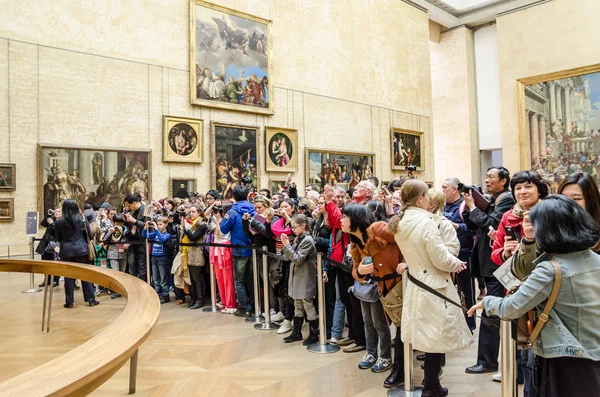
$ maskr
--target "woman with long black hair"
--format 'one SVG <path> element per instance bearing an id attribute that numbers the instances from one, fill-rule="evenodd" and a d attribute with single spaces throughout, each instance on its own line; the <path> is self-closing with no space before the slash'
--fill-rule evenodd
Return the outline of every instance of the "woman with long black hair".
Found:
<path id="1" fill-rule="evenodd" d="M 88 253 L 88 239 L 92 234 L 90 227 L 83 219 L 79 206 L 74 200 L 65 200 L 62 206 L 62 218 L 57 220 L 55 224 L 55 233 L 56 239 L 60 244 L 60 258 L 62 261 L 71 262 L 82 264 L 89 264 Z M 84 299 L 92 308 L 100 303 L 95 299 L 93 284 L 82 280 L 82 284 Z M 73 308 L 75 280 L 71 278 L 65 278 L 65 295 L 66 299 L 65 308 Z"/>

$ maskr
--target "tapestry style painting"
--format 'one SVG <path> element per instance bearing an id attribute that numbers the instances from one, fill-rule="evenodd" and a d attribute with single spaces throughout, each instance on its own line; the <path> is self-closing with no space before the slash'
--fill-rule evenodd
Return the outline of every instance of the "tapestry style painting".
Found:
<path id="1" fill-rule="evenodd" d="M 192 25 L 191 30 L 191 95 L 193 104 L 267 114 L 273 114 L 273 109 L 270 51 L 271 47 L 270 36 L 271 22 L 266 20 L 199 0 L 191 0 Z"/>
<path id="2" fill-rule="evenodd" d="M 334 185 L 338 185 L 346 189 L 352 188 L 357 185 L 360 181 L 373 176 L 374 162 L 375 156 L 372 154 L 368 154 L 348 152 L 327 151 L 307 148 L 306 153 L 307 184 L 315 184 L 321 192 L 326 184 Z"/>

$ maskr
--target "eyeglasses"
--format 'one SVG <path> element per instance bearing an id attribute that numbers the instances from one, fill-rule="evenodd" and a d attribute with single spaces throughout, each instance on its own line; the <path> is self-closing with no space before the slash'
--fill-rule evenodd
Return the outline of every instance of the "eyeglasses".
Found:
<path id="1" fill-rule="evenodd" d="M 292 225 L 291 228 L 291 230 L 295 230 L 301 226 L 302 225 L 295 225 L 297 226 Z"/>

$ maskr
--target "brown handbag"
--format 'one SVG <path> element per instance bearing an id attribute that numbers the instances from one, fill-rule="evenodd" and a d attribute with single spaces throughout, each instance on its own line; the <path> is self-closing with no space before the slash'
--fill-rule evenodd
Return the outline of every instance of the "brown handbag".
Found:
<path id="1" fill-rule="evenodd" d="M 544 325 L 548 322 L 550 313 L 554 305 L 560 290 L 562 279 L 562 275 L 560 267 L 557 261 L 550 260 L 554 267 L 555 275 L 555 281 L 549 297 L 542 313 L 538 317 L 536 314 L 535 309 L 529 311 L 515 321 L 516 325 L 516 341 L 518 349 L 530 349 L 539 335 Z M 513 294 L 518 288 L 518 286 L 510 291 L 509 295 Z"/>
<path id="2" fill-rule="evenodd" d="M 86 225 L 86 221 L 84 221 L 84 229 L 87 239 L 88 255 L 88 259 L 89 261 L 93 261 L 95 260 L 97 256 L 96 247 L 94 242 L 91 238 Z"/>
<path id="3" fill-rule="evenodd" d="M 402 281 L 399 281 L 385 296 L 381 295 L 380 300 L 382 304 L 385 312 L 391 321 L 397 326 L 401 326 L 402 313 L 403 305 L 403 290 Z"/>

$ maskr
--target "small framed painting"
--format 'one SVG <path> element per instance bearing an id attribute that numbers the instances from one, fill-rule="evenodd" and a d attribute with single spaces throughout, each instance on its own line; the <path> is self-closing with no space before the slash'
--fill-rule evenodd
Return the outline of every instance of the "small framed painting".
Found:
<path id="1" fill-rule="evenodd" d="M 273 194 L 278 193 L 282 193 L 286 191 L 285 187 L 287 180 L 286 178 L 271 178 L 269 181 L 269 189 L 272 195 Z"/>
<path id="2" fill-rule="evenodd" d="M 0 222 L 14 222 L 14 198 L 0 198 Z"/>
<path id="3" fill-rule="evenodd" d="M 423 152 L 424 146 L 424 133 L 422 132 L 402 129 L 392 128 L 391 133 L 391 140 L 393 152 L 392 161 L 392 170 L 405 170 L 407 166 L 415 166 L 419 172 L 425 170 L 424 163 L 425 165 Z"/>
<path id="4" fill-rule="evenodd" d="M 12 191 L 16 190 L 16 164 L 0 164 L 0 191 Z"/>
<path id="5" fill-rule="evenodd" d="M 199 119 L 184 118 L 168 116 L 163 116 L 163 162 L 191 163 L 203 163 L 203 121 Z"/>
<path id="6" fill-rule="evenodd" d="M 179 198 L 183 199 L 192 197 L 196 194 L 197 190 L 197 179 L 173 178 L 169 178 L 169 196 L 173 198 Z"/>
<path id="7" fill-rule="evenodd" d="M 298 135 L 297 130 L 271 127 L 266 127 L 265 133 L 266 161 L 266 170 L 276 172 L 296 172 L 298 167 Z"/>

